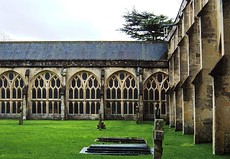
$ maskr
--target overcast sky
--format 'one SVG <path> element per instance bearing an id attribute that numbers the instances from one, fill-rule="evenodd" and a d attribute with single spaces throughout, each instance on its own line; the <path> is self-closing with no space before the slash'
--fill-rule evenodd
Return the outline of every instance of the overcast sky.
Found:
<path id="1" fill-rule="evenodd" d="M 11 40 L 63 40 L 77 41 L 100 40 L 106 41 L 114 40 L 112 41 L 123 40 L 132 40 L 124 33 L 117 31 L 121 27 L 125 20 L 121 17 L 128 11 L 130 11 L 134 8 L 139 11 L 145 11 L 152 12 L 157 15 L 163 14 L 171 18 L 175 18 L 182 0 L 0 0 L 0 33 L 6 37 L 8 36 Z"/>

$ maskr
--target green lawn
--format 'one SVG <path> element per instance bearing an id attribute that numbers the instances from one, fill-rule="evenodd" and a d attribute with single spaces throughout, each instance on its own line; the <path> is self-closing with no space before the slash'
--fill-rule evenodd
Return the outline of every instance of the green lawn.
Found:
<path id="1" fill-rule="evenodd" d="M 24 121 L 24 125 L 19 126 L 17 120 L 0 120 L 0 159 L 25 159 L 29 158 L 52 159 L 85 159 L 83 158 L 92 159 L 101 159 L 114 158 L 118 159 L 122 158 L 131 159 L 139 158 L 144 159 L 152 159 L 152 155 L 136 156 L 111 156 L 78 154 L 83 147 L 86 147 L 94 143 L 94 140 L 99 137 L 138 137 L 146 139 L 150 147 L 152 147 L 152 133 L 153 123 L 137 124 L 133 121 L 105 121 L 106 127 L 108 129 L 100 131 L 96 128 L 98 121 L 84 121 L 80 120 L 70 121 L 30 120 Z M 192 145 L 192 136 L 181 135 L 181 132 L 176 132 L 172 129 L 171 131 L 166 125 L 165 129 L 164 152 L 163 159 L 193 159 L 226 158 L 230 158 L 230 156 L 212 156 L 211 144 L 199 145 Z"/>

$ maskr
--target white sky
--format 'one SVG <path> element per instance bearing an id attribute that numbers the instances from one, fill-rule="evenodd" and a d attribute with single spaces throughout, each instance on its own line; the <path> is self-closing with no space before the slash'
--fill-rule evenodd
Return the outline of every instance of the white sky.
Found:
<path id="1" fill-rule="evenodd" d="M 145 11 L 152 12 L 157 15 L 163 14 L 171 18 L 175 18 L 182 0 L 0 0 L 0 34 L 9 36 L 11 40 L 54 40 L 71 40 L 84 41 L 93 40 L 97 41 L 99 40 L 108 41 L 132 40 L 129 36 L 117 30 L 122 27 L 125 19 L 121 17 L 128 11 L 130 11 L 134 8 L 139 11 Z"/>

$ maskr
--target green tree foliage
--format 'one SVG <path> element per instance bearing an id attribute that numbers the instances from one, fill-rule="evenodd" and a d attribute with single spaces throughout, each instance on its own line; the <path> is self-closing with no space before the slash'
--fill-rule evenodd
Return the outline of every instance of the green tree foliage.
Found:
<path id="1" fill-rule="evenodd" d="M 148 41 L 163 40 L 164 34 L 164 27 L 168 25 L 172 24 L 172 19 L 169 19 L 167 16 L 161 15 L 158 16 L 152 13 L 146 12 L 138 12 L 135 8 L 130 12 L 128 11 L 123 17 L 125 20 L 125 24 L 123 24 L 123 28 L 120 28 L 120 30 L 128 35 L 132 38 L 139 40 Z"/>

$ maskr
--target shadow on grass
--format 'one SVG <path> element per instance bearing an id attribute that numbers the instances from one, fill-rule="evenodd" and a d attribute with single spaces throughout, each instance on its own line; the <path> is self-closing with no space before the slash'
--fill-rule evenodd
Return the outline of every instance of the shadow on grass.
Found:
<path id="1" fill-rule="evenodd" d="M 163 142 L 163 146 L 164 150 L 163 155 L 163 159 L 213 159 L 211 158 L 218 159 L 230 159 L 230 155 L 226 154 L 227 155 L 218 155 L 214 156 L 212 153 L 212 145 L 211 143 L 207 144 L 194 144 L 193 139 L 193 135 L 182 135 L 182 132 L 180 131 L 175 131 L 175 129 L 173 128 L 169 128 L 169 126 L 165 126 L 165 138 Z"/>

